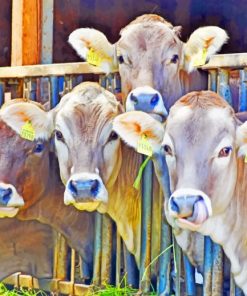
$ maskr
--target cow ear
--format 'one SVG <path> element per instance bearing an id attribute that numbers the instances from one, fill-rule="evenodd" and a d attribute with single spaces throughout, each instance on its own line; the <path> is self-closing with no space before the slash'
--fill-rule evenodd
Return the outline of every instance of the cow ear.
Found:
<path id="1" fill-rule="evenodd" d="M 139 141 L 144 134 L 147 139 L 152 146 L 154 151 L 159 151 L 163 139 L 164 133 L 164 129 L 163 125 L 154 119 L 149 115 L 143 112 L 139 111 L 130 111 L 132 112 L 127 112 L 120 115 L 115 118 L 113 122 L 113 129 L 122 139 L 125 142 L 130 146 L 136 149 Z"/>
<path id="2" fill-rule="evenodd" d="M 209 26 L 205 27 L 202 27 L 194 31 L 187 42 L 184 46 L 184 60 L 183 58 L 184 63 L 183 67 L 187 72 L 191 72 L 197 68 L 195 67 L 201 66 L 205 64 L 213 54 L 217 53 L 226 42 L 229 38 L 226 32 L 222 29 L 216 26 Z"/>
<path id="3" fill-rule="evenodd" d="M 100 67 L 103 72 L 107 74 L 116 70 L 117 70 L 117 63 L 115 55 L 115 46 L 108 41 L 105 35 L 101 32 L 95 29 L 89 28 L 83 28 L 73 31 L 69 36 L 68 41 L 76 51 L 79 56 L 89 63 L 96 66 Z"/>
<path id="4" fill-rule="evenodd" d="M 245 123 L 237 127 L 237 147 L 239 148 L 238 153 L 239 156 L 245 156 L 247 160 L 247 122 L 245 122 Z"/>

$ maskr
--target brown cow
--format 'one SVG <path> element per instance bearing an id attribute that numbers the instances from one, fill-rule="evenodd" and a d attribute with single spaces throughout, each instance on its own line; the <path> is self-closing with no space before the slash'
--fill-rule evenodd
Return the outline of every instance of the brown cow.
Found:
<path id="1" fill-rule="evenodd" d="M 53 150 L 51 140 L 53 125 L 51 114 L 44 111 L 37 105 L 33 103 L 16 100 L 7 105 L 3 106 L 0 112 L 0 189 L 1 198 L 0 200 L 1 206 L 0 211 L 2 217 L 11 217 L 15 215 L 18 219 L 27 220 L 35 219 L 43 223 L 48 224 L 64 235 L 70 245 L 77 250 L 88 265 L 92 268 L 93 252 L 93 235 L 94 216 L 88 213 L 80 213 L 73 208 L 69 208 L 64 205 L 62 199 L 64 187 L 59 177 L 59 170 L 57 160 Z M 34 138 L 30 140 L 24 138 L 23 129 L 26 127 L 27 123 L 31 123 L 31 129 Z M 17 204 L 17 200 L 22 201 Z"/>
<path id="2" fill-rule="evenodd" d="M 205 63 L 213 54 L 220 50 L 223 44 L 227 41 L 228 37 L 225 31 L 218 27 L 214 26 L 201 27 L 192 33 L 188 41 L 185 43 L 180 40 L 181 27 L 175 27 L 170 23 L 160 16 L 152 14 L 144 14 L 133 21 L 120 31 L 121 38 L 114 44 L 111 44 L 103 33 L 94 29 L 86 28 L 77 29 L 69 35 L 69 42 L 81 57 L 86 60 L 99 66 L 106 73 L 119 69 L 122 85 L 122 89 L 125 99 L 129 93 L 127 101 L 127 111 L 136 110 L 141 110 L 150 113 L 157 113 L 162 119 L 166 114 L 165 106 L 167 111 L 180 96 L 192 90 L 196 90 L 207 89 L 206 80 L 197 70 L 197 65 Z M 140 91 L 139 87 L 145 87 L 149 88 Z M 162 97 L 164 104 L 160 102 Z"/>
<path id="3" fill-rule="evenodd" d="M 183 97 L 172 107 L 168 117 L 164 138 L 161 133 L 158 141 L 150 141 L 154 150 L 158 151 L 161 146 L 166 156 L 173 193 L 165 202 L 165 211 L 169 221 L 173 226 L 192 231 L 196 231 L 209 236 L 216 242 L 222 245 L 225 252 L 231 263 L 231 270 L 237 283 L 247 296 L 247 279 L 246 232 L 243 226 L 247 213 L 247 190 L 246 173 L 247 135 L 247 124 L 241 124 L 237 119 L 232 108 L 218 95 L 210 91 L 191 92 Z M 137 118 L 137 114 L 132 114 L 132 120 L 128 118 L 128 126 L 130 121 L 140 128 L 147 119 L 144 133 L 149 132 L 150 138 L 160 124 L 143 113 Z M 160 164 L 156 164 L 157 172 L 162 180 L 162 168 Z M 132 146 L 136 146 L 136 141 L 141 136 L 136 133 L 132 140 Z M 125 126 L 125 132 L 130 130 Z M 153 159 L 158 162 L 158 157 Z"/>
<path id="4" fill-rule="evenodd" d="M 40 223 L 37 221 L 20 221 L 14 218 L 10 219 L 5 218 L 0 220 L 0 263 L 0 280 L 1 280 L 16 272 L 21 272 L 25 274 L 30 274 L 38 278 L 52 278 L 53 248 L 53 230 L 47 225 Z"/>

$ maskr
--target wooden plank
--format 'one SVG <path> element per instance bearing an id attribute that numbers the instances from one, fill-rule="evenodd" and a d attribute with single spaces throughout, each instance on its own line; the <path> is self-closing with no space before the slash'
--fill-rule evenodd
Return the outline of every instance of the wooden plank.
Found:
<path id="1" fill-rule="evenodd" d="M 207 64 L 201 67 L 201 68 L 205 70 L 209 69 L 224 68 L 233 68 L 231 69 L 243 68 L 247 66 L 247 53 L 238 53 L 236 54 L 224 54 L 214 55 L 212 56 Z"/>
<path id="2" fill-rule="evenodd" d="M 54 0 L 44 0 L 42 6 L 42 33 L 41 40 L 42 38 L 41 47 L 41 63 L 44 64 L 48 64 L 52 63 L 53 59 L 53 22 L 54 16 L 53 18 L 54 6 Z"/>
<path id="3" fill-rule="evenodd" d="M 41 16 L 42 0 L 12 0 L 12 28 L 11 51 L 11 66 L 39 64 L 40 63 L 41 23 Z"/>
<path id="4" fill-rule="evenodd" d="M 38 77 L 57 76 L 61 76 L 73 74 L 102 74 L 102 70 L 100 68 L 92 66 L 85 62 L 79 63 L 68 63 L 60 64 L 38 65 L 21 66 L 11 67 L 0 67 L 0 78 L 13 78 L 34 77 Z"/>
<path id="5" fill-rule="evenodd" d="M 22 65 L 22 36 L 23 13 L 23 1 L 25 0 L 12 0 L 12 25 L 11 46 L 11 65 L 13 66 Z"/>

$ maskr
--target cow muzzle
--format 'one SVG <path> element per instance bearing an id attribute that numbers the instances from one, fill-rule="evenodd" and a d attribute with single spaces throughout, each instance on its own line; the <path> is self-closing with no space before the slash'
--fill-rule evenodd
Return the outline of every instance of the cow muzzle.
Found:
<path id="1" fill-rule="evenodd" d="M 10 184 L 0 183 L 0 218 L 10 217 L 9 218 L 16 216 L 18 212 L 20 207 L 24 206 L 24 201 L 22 197 L 18 194 L 14 186 Z"/>
<path id="2" fill-rule="evenodd" d="M 179 227 L 195 230 L 200 227 L 202 223 L 206 221 L 212 214 L 212 209 L 211 202 L 208 196 L 202 191 L 188 188 L 183 188 L 175 191 L 170 197 L 168 204 L 168 209 L 169 215 L 175 219 Z"/>
<path id="3" fill-rule="evenodd" d="M 66 188 L 64 196 L 64 203 L 67 205 L 71 204 L 80 210 L 89 210 L 89 211 L 93 210 L 102 202 L 107 203 L 108 199 L 108 193 L 102 180 L 99 175 L 90 173 L 82 173 L 78 174 L 73 174 L 66 184 Z"/>
<path id="4" fill-rule="evenodd" d="M 145 87 L 138 87 L 131 91 L 127 97 L 126 104 L 126 110 L 127 112 L 132 111 L 141 111 L 145 112 L 149 114 L 155 119 L 161 122 L 165 121 L 168 115 L 168 113 L 165 107 L 163 102 L 162 95 L 156 90 L 148 86 L 143 86 Z"/>

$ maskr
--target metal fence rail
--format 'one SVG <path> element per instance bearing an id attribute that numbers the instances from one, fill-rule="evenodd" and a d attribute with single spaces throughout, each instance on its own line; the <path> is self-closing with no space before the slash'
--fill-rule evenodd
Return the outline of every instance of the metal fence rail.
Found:
<path id="1" fill-rule="evenodd" d="M 158 295 L 172 295 L 170 294 L 195 296 L 199 295 L 214 296 L 223 295 L 224 254 L 220 247 L 212 242 L 210 238 L 205 237 L 204 264 L 204 284 L 199 290 L 195 282 L 195 271 L 175 242 L 174 247 L 177 266 L 175 275 L 171 248 L 158 258 L 159 269 L 155 271 L 155 264 L 149 265 L 153 259 L 152 248 L 152 228 L 156 220 L 160 222 L 160 230 L 158 234 L 160 241 L 160 253 L 168 248 L 173 242 L 172 230 L 165 222 L 163 211 L 163 194 L 155 198 L 156 205 L 154 207 L 153 184 L 153 169 L 151 163 L 145 169 L 142 185 L 142 204 L 141 259 L 140 272 L 138 272 L 133 256 L 127 251 L 119 236 L 115 232 L 115 225 L 107 215 L 96 214 L 95 240 L 93 284 L 98 286 L 107 282 L 119 284 L 127 271 L 127 282 L 133 286 L 141 287 L 144 293 L 148 293 L 153 286 Z M 25 97 L 35 100 L 42 96 L 43 89 L 40 80 L 46 77 L 47 90 L 51 107 L 55 106 L 59 101 L 61 95 L 71 90 L 73 86 L 84 80 L 87 74 L 93 75 L 93 79 L 99 81 L 102 86 L 115 93 L 120 92 L 120 81 L 117 73 L 105 77 L 97 67 L 90 66 L 86 63 L 74 63 L 70 64 L 58 64 L 0 68 L 0 103 L 4 103 L 5 91 L 14 88 L 14 94 L 19 92 Z M 209 72 L 209 81 L 208 88 L 217 92 L 232 105 L 233 101 L 229 82 L 231 70 L 237 71 L 239 78 L 239 90 L 237 111 L 247 111 L 247 53 L 230 55 L 217 55 L 212 57 L 209 63 L 202 68 Z M 64 239 L 58 234 L 55 253 L 58 249 L 62 250 L 62 255 L 54 261 L 54 278 L 50 280 L 36 280 L 29 276 L 18 274 L 7 281 L 17 286 L 32 287 L 68 294 L 83 295 L 91 286 L 76 283 L 74 266 L 75 260 L 75 254 L 72 250 L 70 277 L 65 280 L 60 280 L 67 272 L 64 262 L 68 259 L 68 248 Z M 242 292 L 236 287 L 231 277 L 229 295 L 239 296 Z M 170 194 L 168 173 L 165 169 L 167 186 L 164 194 L 167 198 Z M 151 283 L 154 271 L 157 275 L 157 284 Z M 81 263 L 81 272 L 87 276 L 87 272 Z M 116 253 L 113 255 L 113 245 L 116 245 Z"/>

